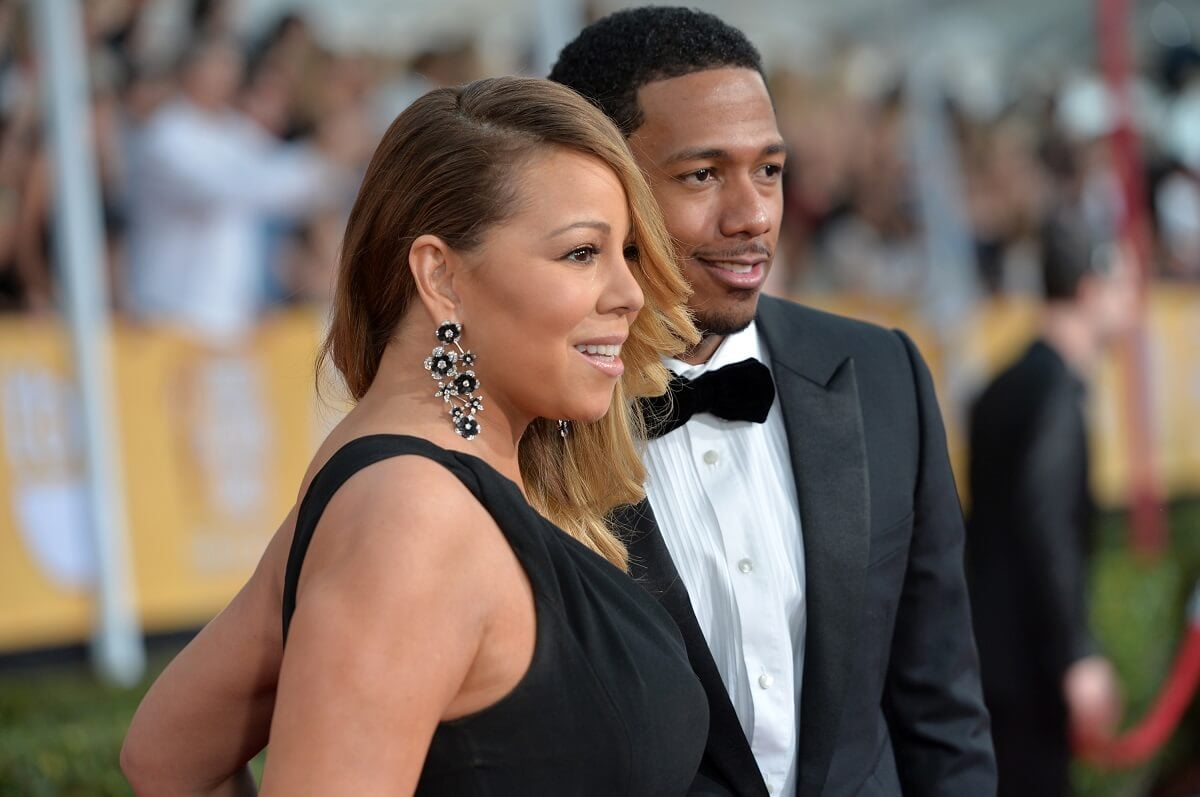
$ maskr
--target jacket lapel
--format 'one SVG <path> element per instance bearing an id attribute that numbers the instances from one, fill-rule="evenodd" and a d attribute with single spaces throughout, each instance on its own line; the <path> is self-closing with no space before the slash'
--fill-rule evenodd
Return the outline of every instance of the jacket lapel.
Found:
<path id="1" fill-rule="evenodd" d="M 766 789 L 754 757 L 727 693 L 724 684 L 695 615 L 686 589 L 671 558 L 648 501 L 644 500 L 638 504 L 617 510 L 612 523 L 625 537 L 628 544 L 631 576 L 653 595 L 670 614 L 681 632 L 692 668 L 702 684 L 708 699 L 710 718 L 709 740 L 702 769 L 709 766 L 740 795 L 766 795 Z"/>
<path id="2" fill-rule="evenodd" d="M 799 502 L 804 549 L 808 617 L 800 715 L 799 797 L 816 797 L 821 793 L 835 748 L 847 686 L 852 671 L 865 586 L 865 569 L 869 548 L 870 513 L 865 442 L 853 360 L 830 342 L 816 338 L 817 325 L 798 322 L 813 311 L 765 297 L 760 300 L 758 323 L 770 353 L 787 434 Z"/>

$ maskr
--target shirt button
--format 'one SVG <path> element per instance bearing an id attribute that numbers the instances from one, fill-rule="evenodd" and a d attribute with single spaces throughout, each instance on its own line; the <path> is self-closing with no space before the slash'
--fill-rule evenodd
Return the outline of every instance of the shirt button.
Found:
<path id="1" fill-rule="evenodd" d="M 740 572 L 747 575 L 753 571 L 753 563 L 749 558 L 743 559 L 738 562 L 737 566 Z"/>
<path id="2" fill-rule="evenodd" d="M 774 680 L 773 676 L 766 674 L 759 675 L 758 682 L 761 689 L 769 689 L 773 684 Z"/>
<path id="3" fill-rule="evenodd" d="M 703 461 L 709 465 L 715 465 L 719 460 L 719 453 L 715 450 L 709 450 L 703 453 Z"/>

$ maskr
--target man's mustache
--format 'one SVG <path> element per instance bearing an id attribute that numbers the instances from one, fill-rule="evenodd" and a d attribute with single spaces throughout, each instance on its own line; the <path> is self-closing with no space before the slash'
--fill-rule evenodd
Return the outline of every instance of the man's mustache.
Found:
<path id="1" fill-rule="evenodd" d="M 742 257 L 748 255 L 754 255 L 770 259 L 771 251 L 764 245 L 760 243 L 743 244 L 734 248 L 722 250 L 713 250 L 709 249 L 695 250 L 691 253 L 691 257 L 709 260 L 721 260 Z"/>

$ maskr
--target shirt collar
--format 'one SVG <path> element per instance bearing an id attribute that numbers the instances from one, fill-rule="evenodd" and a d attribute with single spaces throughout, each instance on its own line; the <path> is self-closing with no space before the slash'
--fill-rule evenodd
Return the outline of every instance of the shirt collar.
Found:
<path id="1" fill-rule="evenodd" d="M 708 371 L 746 360 L 752 358 L 770 367 L 770 363 L 764 346 L 759 335 L 755 321 L 751 321 L 749 325 L 741 331 L 727 336 L 721 342 L 711 358 L 705 363 L 694 365 L 672 358 L 663 358 L 664 365 L 675 374 L 690 380 L 695 379 Z"/>

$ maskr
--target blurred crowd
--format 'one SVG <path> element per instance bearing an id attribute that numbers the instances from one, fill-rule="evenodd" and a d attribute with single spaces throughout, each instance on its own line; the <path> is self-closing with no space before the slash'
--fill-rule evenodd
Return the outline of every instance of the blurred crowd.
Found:
<path id="1" fill-rule="evenodd" d="M 918 300 L 928 288 L 928 230 L 922 229 L 921 199 L 911 99 L 913 72 L 878 51 L 849 46 L 817 72 L 781 74 L 773 82 L 782 128 L 791 148 L 786 227 L 790 292 L 830 289 L 899 300 Z M 1120 122 L 1117 99 L 1093 69 L 1082 65 L 1049 75 L 1010 64 L 1004 75 L 989 82 L 952 73 L 973 66 L 950 62 L 939 77 L 937 117 L 951 146 L 941 152 L 953 172 L 951 203 L 958 204 L 980 295 L 1040 293 L 1038 232 L 1055 211 L 1073 208 L 1088 219 L 1097 240 L 1118 240 L 1129 192 L 1119 179 L 1112 140 Z M 1130 93 L 1137 163 L 1139 210 L 1151 239 L 1151 274 L 1165 279 L 1200 280 L 1200 53 L 1189 43 L 1147 53 Z"/>
<path id="2" fill-rule="evenodd" d="M 94 145 L 114 309 L 133 322 L 168 326 L 213 343 L 237 342 L 271 309 L 298 303 L 322 303 L 329 297 L 341 233 L 363 169 L 384 129 L 412 98 L 437 85 L 454 84 L 477 77 L 470 48 L 453 42 L 407 62 L 356 54 L 333 53 L 320 45 L 306 19 L 290 13 L 249 41 L 234 29 L 233 2 L 190 0 L 185 25 L 167 46 L 150 13 L 153 1 L 83 3 Z M 0 0 L 0 308 L 8 312 L 53 313 L 58 297 L 53 255 L 53 158 L 47 147 L 38 62 L 26 3 Z"/>
<path id="3" fill-rule="evenodd" d="M 470 39 L 435 43 L 413 59 L 329 50 L 306 18 L 292 12 L 249 38 L 234 25 L 233 3 L 223 0 L 188 0 L 184 29 L 167 38 L 150 22 L 153 0 L 100 0 L 83 4 L 95 147 L 114 309 L 132 322 L 169 325 L 214 342 L 238 340 L 275 307 L 328 300 L 342 227 L 365 163 L 390 120 L 423 90 L 480 77 L 485 71 Z M 817 65 L 778 71 L 770 76 L 783 130 L 790 147 L 785 227 L 772 288 L 781 293 L 840 291 L 917 304 L 930 287 L 929 245 L 915 158 L 911 70 L 878 50 L 846 43 Z M 1054 207 L 1074 205 L 1103 230 L 1115 231 L 1125 206 L 1108 141 L 1118 118 L 1103 82 L 1086 70 L 1022 78 L 1015 66 L 995 92 L 945 81 L 937 116 L 946 131 L 945 159 L 952 167 L 950 207 L 958 209 L 972 282 L 983 293 L 1038 293 L 1037 230 Z M 53 249 L 53 161 L 46 144 L 38 61 L 26 2 L 0 0 L 0 310 L 49 314 L 58 305 Z M 1153 246 L 1153 270 L 1164 278 L 1200 280 L 1200 54 L 1187 43 L 1142 58 L 1136 92 L 1144 203 Z"/>

